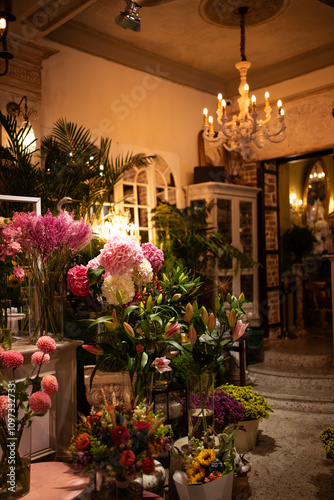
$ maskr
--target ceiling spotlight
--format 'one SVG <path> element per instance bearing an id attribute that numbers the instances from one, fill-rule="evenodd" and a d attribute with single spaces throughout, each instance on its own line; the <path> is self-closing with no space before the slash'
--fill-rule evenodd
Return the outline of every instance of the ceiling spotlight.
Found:
<path id="1" fill-rule="evenodd" d="M 130 29 L 137 32 L 141 30 L 141 16 L 139 18 L 138 9 L 142 7 L 135 2 L 136 1 L 130 0 L 126 0 L 126 6 L 125 11 L 120 13 L 115 19 L 116 24 L 126 29 Z"/>

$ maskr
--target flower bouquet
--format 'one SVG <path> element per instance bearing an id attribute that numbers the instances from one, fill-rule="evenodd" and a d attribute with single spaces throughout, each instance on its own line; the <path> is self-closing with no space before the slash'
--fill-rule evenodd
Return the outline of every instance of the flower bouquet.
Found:
<path id="1" fill-rule="evenodd" d="M 62 295 L 62 275 L 68 262 L 72 258 L 91 241 L 93 235 L 90 225 L 81 220 L 74 220 L 74 215 L 62 210 L 58 216 L 53 216 L 49 210 L 44 216 L 39 216 L 34 212 L 15 212 L 8 226 L 16 243 L 20 245 L 20 262 L 29 267 L 36 293 L 35 314 L 36 312 L 35 325 L 31 340 L 35 342 L 39 336 L 49 333 L 62 339 L 61 323 L 62 319 L 62 310 L 57 307 L 57 300 L 61 305 Z"/>
<path id="2" fill-rule="evenodd" d="M 171 450 L 171 444 L 170 437 L 172 433 L 170 426 L 164 424 L 161 415 L 155 415 L 152 411 L 152 407 L 147 408 L 142 403 L 126 406 L 115 403 L 111 406 L 104 406 L 101 412 L 93 412 L 80 423 L 78 424 L 76 433 L 73 437 L 69 448 L 77 467 L 86 471 L 94 470 L 95 474 L 95 489 L 100 492 L 96 498 L 142 498 L 142 487 L 140 478 L 142 474 L 152 474 L 156 468 L 154 458 L 159 456 L 162 452 Z"/>
<path id="3" fill-rule="evenodd" d="M 191 445 L 188 446 L 186 451 L 181 450 L 177 450 L 181 458 L 181 462 L 186 472 L 178 471 L 174 473 L 173 477 L 179 496 L 181 500 L 205 500 L 211 498 L 217 498 L 227 500 L 231 499 L 233 484 L 235 457 L 235 451 L 233 445 L 233 435 L 229 434 L 219 434 L 218 436 L 209 438 L 207 435 L 203 441 L 193 438 Z"/>
<path id="4" fill-rule="evenodd" d="M 21 450 L 24 432 L 30 428 L 34 417 L 45 415 L 52 405 L 50 396 L 58 390 L 58 385 L 56 377 L 52 375 L 40 376 L 41 367 L 50 361 L 50 356 L 56 348 L 55 340 L 47 336 L 43 336 L 37 342 L 38 351 L 32 354 L 31 361 L 33 367 L 31 375 L 19 381 L 15 377 L 15 370 L 23 364 L 24 359 L 22 354 L 13 350 L 5 350 L 0 346 L 0 364 L 3 369 L 12 369 L 12 376 L 7 380 L 4 375 L 4 370 L 1 374 L 2 379 L 0 385 L 0 499 L 19 498 L 28 492 L 30 487 L 30 446 L 25 450 Z"/>

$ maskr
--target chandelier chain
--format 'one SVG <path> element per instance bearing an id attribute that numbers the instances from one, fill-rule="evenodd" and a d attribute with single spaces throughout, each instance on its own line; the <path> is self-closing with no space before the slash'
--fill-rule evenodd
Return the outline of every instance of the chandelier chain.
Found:
<path id="1" fill-rule="evenodd" d="M 247 60 L 245 52 L 246 37 L 245 36 L 245 17 L 248 10 L 248 7 L 239 7 L 238 11 L 240 15 L 240 29 L 241 33 L 240 46 L 241 61 L 245 61 Z"/>

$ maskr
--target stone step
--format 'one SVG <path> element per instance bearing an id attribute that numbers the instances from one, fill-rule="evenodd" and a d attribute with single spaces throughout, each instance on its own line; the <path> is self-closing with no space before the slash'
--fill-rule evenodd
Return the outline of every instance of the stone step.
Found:
<path id="1" fill-rule="evenodd" d="M 305 354 L 303 355 L 290 353 L 278 352 L 270 350 L 265 350 L 264 353 L 263 363 L 268 365 L 272 365 L 286 367 L 298 367 L 302 369 L 308 369 L 312 370 L 312 371 L 318 367 L 326 367 L 330 368 L 332 361 L 332 352 L 318 354 L 310 352 L 309 354 Z"/>
<path id="2" fill-rule="evenodd" d="M 334 368 L 311 370 L 302 370 L 301 367 L 291 365 L 288 367 L 273 365 L 268 365 L 268 363 L 258 363 L 260 364 L 250 365 L 247 368 L 250 378 L 255 380 L 256 383 L 262 386 L 287 388 L 285 390 L 295 389 L 324 391 L 331 391 L 334 395 Z"/>
<path id="3" fill-rule="evenodd" d="M 247 367 L 248 374 L 252 382 L 252 386 L 257 393 L 263 395 L 273 409 L 281 409 L 325 413 L 334 413 L 334 368 L 328 368 L 322 369 L 318 368 L 317 373 L 307 370 L 302 371 L 300 367 L 292 366 L 284 369 L 280 366 L 271 365 L 269 367 L 267 363 L 262 363 L 253 365 Z"/>

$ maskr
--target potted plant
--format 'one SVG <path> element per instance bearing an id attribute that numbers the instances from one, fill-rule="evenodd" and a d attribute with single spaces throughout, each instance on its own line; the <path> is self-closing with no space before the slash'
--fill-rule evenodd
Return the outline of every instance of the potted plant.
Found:
<path id="1" fill-rule="evenodd" d="M 234 438 L 235 446 L 239 453 L 245 453 L 256 446 L 256 440 L 258 431 L 259 423 L 264 418 L 269 418 L 270 414 L 273 410 L 268 404 L 266 400 L 262 395 L 258 395 L 253 389 L 252 386 L 237 386 L 230 384 L 226 384 L 220 387 L 220 388 L 233 397 L 244 407 L 244 415 L 242 420 L 241 418 L 239 428 L 234 430 Z"/>
<path id="2" fill-rule="evenodd" d="M 323 444 L 323 448 L 325 449 L 326 453 L 326 458 L 334 460 L 334 428 L 327 427 L 325 430 L 320 433 L 319 438 Z"/>

